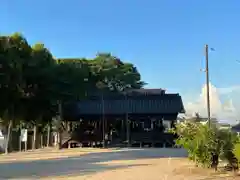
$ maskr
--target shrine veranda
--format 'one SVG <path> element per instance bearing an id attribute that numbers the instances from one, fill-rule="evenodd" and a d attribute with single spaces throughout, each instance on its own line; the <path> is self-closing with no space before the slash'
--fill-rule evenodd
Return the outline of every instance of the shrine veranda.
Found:
<path id="1" fill-rule="evenodd" d="M 102 146 L 140 146 L 161 147 L 170 147 L 174 145 L 175 136 L 167 131 L 169 128 L 173 128 L 179 113 L 184 113 L 184 108 L 180 94 L 166 94 L 164 90 L 158 89 L 142 89 L 140 90 L 133 90 L 122 93 L 100 93 L 89 98 L 76 103 L 72 106 L 68 112 L 68 118 L 70 121 L 70 132 L 69 139 L 63 142 L 63 146 L 67 146 L 66 143 L 72 141 L 74 145 L 81 144 L 81 146 L 95 147 Z M 71 122 L 77 122 L 77 125 L 73 126 Z"/>

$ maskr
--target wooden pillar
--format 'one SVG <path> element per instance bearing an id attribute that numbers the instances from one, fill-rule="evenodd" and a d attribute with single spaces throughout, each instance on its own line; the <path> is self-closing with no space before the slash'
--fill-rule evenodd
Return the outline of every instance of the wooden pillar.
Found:
<path id="1" fill-rule="evenodd" d="M 126 113 L 125 122 L 126 120 L 126 137 L 127 145 L 129 148 L 130 144 L 130 125 L 128 115 L 128 113 Z"/>
<path id="2" fill-rule="evenodd" d="M 125 124 L 123 119 L 121 119 L 121 138 L 124 138 L 123 141 L 125 138 L 125 127 L 124 123 Z"/>
<path id="3" fill-rule="evenodd" d="M 108 134 L 108 122 L 106 117 L 105 116 L 104 125 L 104 131 L 105 129 L 104 134 L 105 132 L 104 137 L 104 142 L 105 148 L 107 146 Z"/>
<path id="4" fill-rule="evenodd" d="M 98 126 L 98 122 L 95 121 L 94 124 L 94 129 L 97 129 L 98 128 L 97 124 Z"/>
<path id="5" fill-rule="evenodd" d="M 19 150 L 21 153 L 22 149 L 22 141 L 21 130 L 21 126 L 19 129 L 20 133 L 19 134 Z"/>

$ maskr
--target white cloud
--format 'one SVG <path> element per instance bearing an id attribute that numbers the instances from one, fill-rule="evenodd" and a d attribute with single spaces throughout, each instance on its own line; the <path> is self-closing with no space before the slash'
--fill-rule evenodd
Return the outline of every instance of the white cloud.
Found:
<path id="1" fill-rule="evenodd" d="M 240 85 L 236 85 L 236 86 L 227 87 L 223 88 L 218 88 L 219 92 L 222 94 L 226 94 L 231 93 L 235 91 L 239 91 L 240 93 Z"/>
<path id="2" fill-rule="evenodd" d="M 221 120 L 226 120 L 231 123 L 235 123 L 237 119 L 239 119 L 238 107 L 240 107 L 239 101 L 240 99 L 238 98 L 240 94 L 240 85 L 230 87 L 222 88 L 218 88 L 213 85 L 210 82 L 209 90 L 210 98 L 211 116 L 217 118 Z M 193 113 L 198 112 L 203 116 L 207 116 L 207 110 L 206 105 L 207 107 L 206 98 L 206 86 L 205 84 L 202 88 L 200 95 L 192 96 L 190 98 L 186 96 L 183 96 L 184 106 L 185 106 L 186 112 L 188 115 L 192 115 Z"/>

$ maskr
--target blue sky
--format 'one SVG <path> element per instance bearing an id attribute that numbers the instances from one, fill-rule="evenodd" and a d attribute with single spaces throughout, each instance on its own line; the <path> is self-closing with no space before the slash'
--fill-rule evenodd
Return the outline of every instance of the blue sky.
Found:
<path id="1" fill-rule="evenodd" d="M 204 68 L 204 44 L 208 43 L 210 47 L 214 47 L 217 51 L 209 53 L 211 82 L 218 87 L 230 87 L 240 85 L 240 65 L 235 61 L 240 59 L 240 26 L 239 22 L 240 16 L 240 0 L 234 0 L 228 1 L 210 0 L 150 0 L 146 1 L 142 0 L 123 0 L 119 1 L 113 0 L 43 0 L 39 1 L 27 0 L 1 0 L 0 15 L 0 33 L 12 33 L 17 31 L 22 33 L 26 36 L 30 43 L 43 42 L 52 52 L 55 57 L 92 57 L 98 52 L 110 52 L 115 55 L 126 61 L 130 61 L 136 65 L 141 73 L 143 80 L 149 83 L 148 87 L 161 88 L 165 88 L 176 92 L 193 94 L 199 91 L 205 81 L 204 74 L 200 72 L 200 68 Z"/>

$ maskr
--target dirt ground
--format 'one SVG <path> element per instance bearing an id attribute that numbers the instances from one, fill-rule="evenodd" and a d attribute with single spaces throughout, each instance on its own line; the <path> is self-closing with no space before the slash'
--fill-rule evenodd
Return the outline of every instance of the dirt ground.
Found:
<path id="1" fill-rule="evenodd" d="M 219 180 L 223 179 L 227 180 L 240 179 L 240 177 L 231 177 L 233 174 L 227 174 L 215 173 L 206 169 L 196 168 L 185 158 L 186 152 L 180 149 L 156 149 L 152 148 L 140 149 L 87 149 L 75 149 L 65 150 L 47 149 L 30 152 L 20 153 L 13 153 L 9 155 L 0 155 L 0 179 L 30 179 L 59 180 L 63 179 L 74 180 L 150 180 Z"/>

